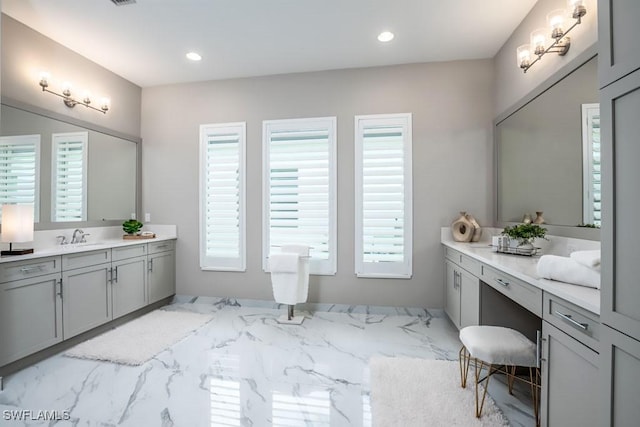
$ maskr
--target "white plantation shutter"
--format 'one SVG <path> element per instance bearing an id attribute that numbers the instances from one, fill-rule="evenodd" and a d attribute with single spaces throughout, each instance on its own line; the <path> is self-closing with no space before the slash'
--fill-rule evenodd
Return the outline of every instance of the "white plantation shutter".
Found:
<path id="1" fill-rule="evenodd" d="M 297 244 L 310 246 L 310 273 L 315 274 L 335 274 L 336 270 L 336 159 L 335 155 L 336 127 L 336 117 L 323 118 L 264 121 L 263 126 L 264 183 L 263 254 L 263 268 L 267 271 L 269 253 L 279 251 L 279 247 L 289 244 Z"/>
<path id="2" fill-rule="evenodd" d="M 584 200 L 584 214 L 583 223 L 588 224 L 601 225 L 601 162 L 600 155 L 601 151 L 600 134 L 600 111 L 599 104 L 582 104 L 583 158 L 583 170 Z"/>
<path id="3" fill-rule="evenodd" d="M 202 125 L 200 129 L 200 157 L 201 161 L 200 174 L 200 260 L 201 269 L 210 270 L 245 271 L 245 151 L 246 123 L 234 123 Z"/>
<path id="4" fill-rule="evenodd" d="M 88 132 L 73 132 L 71 133 L 52 133 L 52 222 L 87 221 L 87 160 Z"/>
<path id="5" fill-rule="evenodd" d="M 382 277 L 409 278 L 412 274 L 412 221 L 411 114 L 395 114 L 391 115 L 355 116 L 355 165 L 356 223 L 355 244 L 356 274 L 360 277 Z"/>
<path id="6" fill-rule="evenodd" d="M 5 204 L 34 204 L 34 218 L 38 222 L 39 202 L 39 178 L 40 146 L 40 135 L 26 135 L 22 136 L 6 136 L 0 137 L 0 216 L 1 214 L 1 206 Z"/>

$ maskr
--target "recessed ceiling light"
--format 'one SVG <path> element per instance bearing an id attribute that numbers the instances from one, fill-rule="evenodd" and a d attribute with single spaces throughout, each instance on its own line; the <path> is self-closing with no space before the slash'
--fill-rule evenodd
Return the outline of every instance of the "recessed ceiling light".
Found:
<path id="1" fill-rule="evenodd" d="M 195 61 L 199 61 L 203 58 L 198 53 L 194 52 L 190 52 L 186 54 L 186 57 L 190 60 Z"/>
<path id="2" fill-rule="evenodd" d="M 388 42 L 392 40 L 393 40 L 394 36 L 393 32 L 385 31 L 381 33 L 377 37 L 380 42 Z"/>

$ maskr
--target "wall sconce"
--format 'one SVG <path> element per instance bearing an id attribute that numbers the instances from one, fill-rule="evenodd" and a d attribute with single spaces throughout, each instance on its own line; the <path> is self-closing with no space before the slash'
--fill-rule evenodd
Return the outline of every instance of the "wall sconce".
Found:
<path id="1" fill-rule="evenodd" d="M 9 250 L 4 250 L 0 252 L 1 255 L 21 255 L 33 253 L 33 249 L 13 249 L 12 244 L 30 242 L 34 241 L 34 204 L 15 204 L 11 205 L 7 204 L 2 206 L 1 242 L 9 243 Z"/>
<path id="2" fill-rule="evenodd" d="M 537 29 L 531 33 L 529 44 L 522 45 L 517 48 L 517 64 L 525 72 L 546 54 L 552 52 L 563 56 L 569 51 L 570 45 L 570 38 L 566 36 L 574 27 L 581 23 L 581 18 L 586 15 L 586 8 L 584 4 L 584 0 L 568 0 L 568 11 L 564 9 L 558 9 L 551 12 L 547 15 L 548 28 Z M 576 20 L 568 29 L 564 30 L 565 24 L 569 17 Z M 550 45 L 546 48 L 547 42 L 547 33 L 552 41 Z"/>
<path id="3" fill-rule="evenodd" d="M 62 93 L 58 93 L 49 89 L 48 90 L 49 85 L 50 75 L 44 71 L 40 77 L 39 85 L 41 86 L 43 92 L 47 92 L 53 94 L 62 98 L 64 103 L 67 107 L 72 108 L 79 104 L 99 112 L 105 113 L 109 110 L 110 102 L 108 98 L 102 98 L 100 108 L 97 108 L 90 105 L 91 101 L 90 94 L 88 91 L 84 93 L 82 100 L 77 100 L 71 96 L 71 84 L 67 82 L 63 83 L 62 88 Z"/>

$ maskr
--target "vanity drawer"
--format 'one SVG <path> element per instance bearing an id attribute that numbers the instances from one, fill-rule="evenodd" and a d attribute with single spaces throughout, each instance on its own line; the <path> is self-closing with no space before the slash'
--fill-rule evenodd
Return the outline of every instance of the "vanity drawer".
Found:
<path id="1" fill-rule="evenodd" d="M 542 317 L 543 299 L 542 294 L 542 290 L 504 273 L 495 270 L 487 266 L 484 266 L 482 280 L 490 286 L 539 317 Z"/>
<path id="2" fill-rule="evenodd" d="M 139 244 L 141 245 L 126 246 L 122 247 L 112 248 L 112 261 L 115 261 L 147 255 L 147 244 Z"/>
<path id="3" fill-rule="evenodd" d="M 91 266 L 111 261 L 111 248 L 92 251 L 64 255 L 62 257 L 62 267 L 64 271 L 68 270 Z"/>
<path id="4" fill-rule="evenodd" d="M 53 257 L 49 257 L 4 263 L 0 267 L 0 281 L 1 283 L 49 274 L 59 272 L 61 271 L 61 263 L 60 257 L 55 256 Z"/>
<path id="5" fill-rule="evenodd" d="M 445 247 L 445 257 L 459 266 L 463 268 L 478 277 L 481 275 L 482 269 L 482 263 L 470 257 L 450 248 Z"/>
<path id="6" fill-rule="evenodd" d="M 544 295 L 544 306 L 543 319 L 599 353 L 599 341 L 601 325 L 598 315 L 594 314 L 558 297 L 545 292 Z"/>
<path id="7" fill-rule="evenodd" d="M 150 243 L 148 244 L 149 246 L 149 254 L 153 254 L 173 250 L 175 249 L 175 241 L 173 240 L 165 240 L 167 241 L 162 241 Z"/>

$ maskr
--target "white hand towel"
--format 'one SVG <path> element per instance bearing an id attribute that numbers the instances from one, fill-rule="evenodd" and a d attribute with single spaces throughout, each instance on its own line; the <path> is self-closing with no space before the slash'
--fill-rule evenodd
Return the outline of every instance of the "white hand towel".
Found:
<path id="1" fill-rule="evenodd" d="M 269 258 L 269 271 L 272 273 L 298 273 L 298 265 L 299 255 L 295 253 L 277 253 L 275 254 L 271 254 Z"/>
<path id="2" fill-rule="evenodd" d="M 577 262 L 590 268 L 598 270 L 600 269 L 601 259 L 601 250 L 587 250 L 585 251 L 577 251 L 570 254 L 570 258 L 574 259 Z"/>
<path id="3" fill-rule="evenodd" d="M 538 262 L 537 267 L 537 271 L 538 275 L 544 278 L 593 288 L 600 289 L 600 272 L 585 266 L 568 257 L 563 257 L 552 255 L 543 255 Z"/>
<path id="4" fill-rule="evenodd" d="M 309 247 L 304 245 L 283 245 L 281 248 L 281 252 L 284 253 L 295 253 L 302 257 L 310 256 L 309 255 Z"/>

